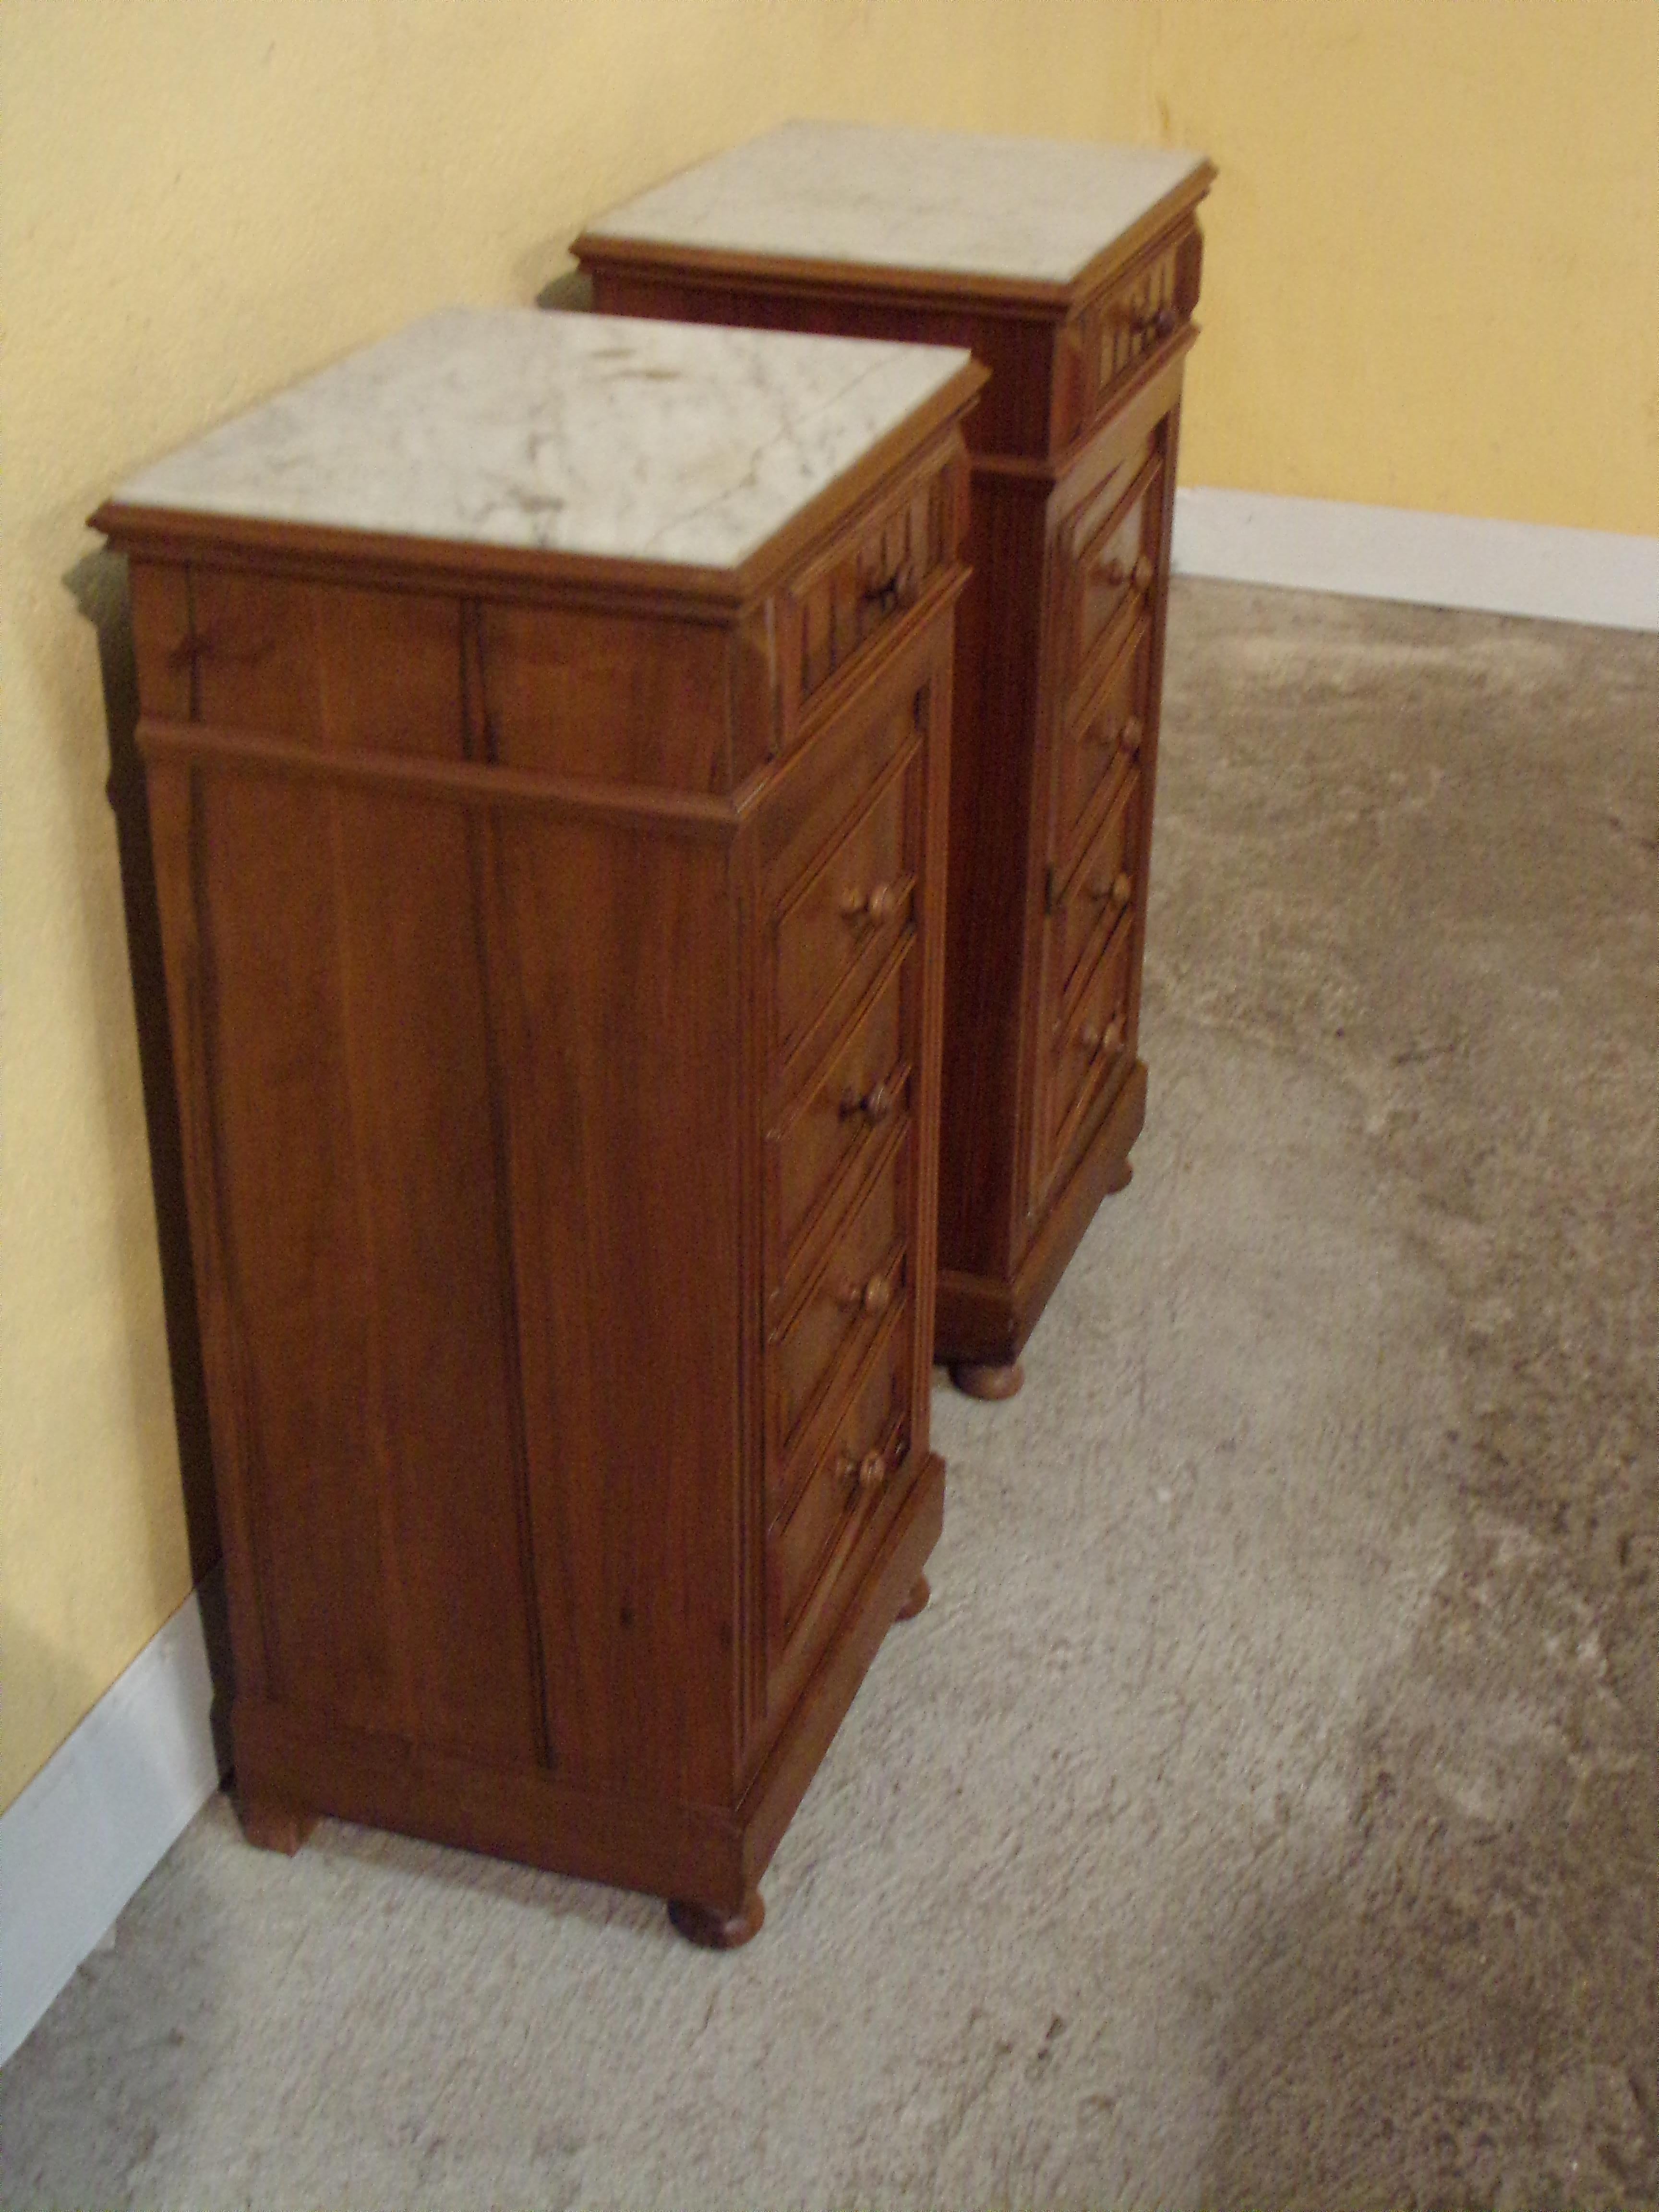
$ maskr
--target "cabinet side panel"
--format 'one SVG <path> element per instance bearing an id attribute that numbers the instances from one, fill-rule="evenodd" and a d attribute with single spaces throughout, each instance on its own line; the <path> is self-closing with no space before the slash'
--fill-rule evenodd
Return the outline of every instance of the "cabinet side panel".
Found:
<path id="1" fill-rule="evenodd" d="M 197 890 L 198 778 L 188 766 L 176 763 L 150 763 L 146 780 L 195 1285 L 238 1695 L 255 1701 L 270 1695 L 268 1640 L 256 1571 L 252 1511 L 252 1460 L 244 1373 L 231 1299 L 209 1045 L 205 954 Z M 182 611 L 181 637 L 188 637 L 187 598 L 179 570 L 173 611 Z M 137 587 L 134 600 L 142 682 L 148 672 Z M 164 707 L 172 702 L 164 686 L 158 690 Z"/>
<path id="2" fill-rule="evenodd" d="M 526 1762 L 540 1755 L 531 1605 L 524 1585 L 517 1452 L 478 945 L 464 813 L 438 801 L 203 770 L 194 865 L 207 996 L 207 1055 L 230 1297 L 245 1382 L 253 1545 L 276 1699 L 362 1728 L 481 1758 Z"/>
<path id="3" fill-rule="evenodd" d="M 191 713 L 193 647 L 189 573 L 184 564 L 133 559 L 129 568 L 132 629 L 142 707 L 145 714 L 185 719 Z"/>
<path id="4" fill-rule="evenodd" d="M 531 1514 L 553 1760 L 578 1785 L 617 1795 L 715 1805 L 731 1801 L 737 1725 L 739 1254 L 738 926 L 726 847 L 589 823 L 503 811 L 495 821 L 491 957 L 514 1179 Z"/>
<path id="5" fill-rule="evenodd" d="M 974 574 L 957 609 L 950 784 L 939 1215 L 939 1262 L 946 1269 L 1000 1275 L 1013 1258 L 1015 1130 L 1024 1044 L 1028 846 L 1038 718 L 1039 649 L 1047 523 L 1044 483 L 981 473 L 975 477 L 965 555 Z"/>
<path id="6" fill-rule="evenodd" d="M 191 575 L 195 710 L 202 720 L 278 734 L 288 740 L 331 750 L 362 748 L 441 758 L 460 758 L 463 750 L 460 602 L 443 596 L 349 587 L 227 569 L 196 568 Z"/>
<path id="7" fill-rule="evenodd" d="M 563 776 L 710 792 L 731 787 L 729 635 L 724 629 L 568 609 L 485 602 L 478 613 L 486 736 L 489 757 L 502 765 Z"/>

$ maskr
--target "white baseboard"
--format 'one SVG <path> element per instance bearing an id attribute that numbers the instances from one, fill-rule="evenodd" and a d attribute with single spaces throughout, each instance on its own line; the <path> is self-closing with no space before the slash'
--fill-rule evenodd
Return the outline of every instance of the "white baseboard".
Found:
<path id="1" fill-rule="evenodd" d="M 222 1571 L 216 1568 L 136 1658 L 0 1820 L 0 2064 L 19 2047 L 130 1899 L 220 1784 L 222 1771 L 210 1720 L 215 1692 L 210 1656 L 225 1651 Z"/>
<path id="2" fill-rule="evenodd" d="M 1176 491 L 1172 565 L 1177 573 L 1266 585 L 1519 615 L 1644 631 L 1659 631 L 1659 538 L 1194 486 Z"/>

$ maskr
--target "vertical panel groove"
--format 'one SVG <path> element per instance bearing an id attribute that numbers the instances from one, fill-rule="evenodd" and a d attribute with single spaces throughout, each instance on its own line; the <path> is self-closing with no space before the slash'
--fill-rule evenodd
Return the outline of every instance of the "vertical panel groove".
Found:
<path id="1" fill-rule="evenodd" d="M 520 1304 L 518 1289 L 519 1256 L 514 1231 L 510 1132 L 502 1059 L 496 1030 L 497 1000 L 486 908 L 497 863 L 493 811 L 481 809 L 468 818 L 468 847 L 472 896 L 471 921 L 483 1012 L 483 1036 L 488 1073 L 497 1252 L 507 1360 L 516 1510 L 534 1694 L 534 1711 L 541 1764 L 550 1770 L 557 1759 L 550 1720 L 541 1607 L 529 1494 L 530 1463 L 523 1370 Z"/>
<path id="2" fill-rule="evenodd" d="M 202 772 L 191 771 L 187 784 L 188 897 L 193 954 L 191 984 L 192 1009 L 185 1012 L 186 1024 L 196 1030 L 202 1074 L 191 1109 L 204 1124 L 197 1139 L 210 1171 L 209 1237 L 216 1252 L 217 1297 L 208 1287 L 206 1303 L 220 1309 L 237 1460 L 230 1486 L 239 1496 L 259 1644 L 259 1681 L 241 1686 L 245 1693 L 282 1695 L 282 1677 L 268 1587 L 268 1561 L 258 1506 L 259 1449 L 238 1289 L 238 1260 L 228 1195 L 230 1185 L 220 1103 L 222 1094 L 218 1040 L 218 993 L 207 889 L 207 834 Z M 198 656 L 191 655 L 192 702 L 196 697 Z M 191 637 L 196 638 L 193 592 Z"/>
<path id="3" fill-rule="evenodd" d="M 388 1391 L 382 1261 L 375 1233 L 374 1208 L 364 1164 L 366 1109 L 354 1043 L 356 982 L 352 957 L 352 932 L 346 923 L 347 881 L 351 861 L 342 851 L 341 798 L 337 788 L 327 787 L 325 798 L 329 842 L 331 932 L 337 975 L 336 1040 L 351 1157 L 345 1173 L 364 1267 L 365 1414 L 374 1470 L 375 1516 L 385 1577 L 395 1601 L 386 1607 L 402 1731 L 412 1741 L 420 1735 L 421 1705 L 414 1655 L 410 1648 L 410 1588 L 398 1524 L 392 1443 L 388 1431 Z"/>

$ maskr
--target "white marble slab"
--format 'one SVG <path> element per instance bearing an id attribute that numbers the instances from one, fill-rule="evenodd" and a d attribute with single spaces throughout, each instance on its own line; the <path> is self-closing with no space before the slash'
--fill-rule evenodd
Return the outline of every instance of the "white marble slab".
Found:
<path id="1" fill-rule="evenodd" d="M 724 569 L 738 565 L 969 362 L 963 349 L 514 309 L 453 310 L 437 314 L 330 368 L 149 468 L 118 489 L 117 503 Z"/>
<path id="2" fill-rule="evenodd" d="M 1191 153 L 817 122 L 793 122 L 696 166 L 589 222 L 587 234 L 729 252 L 852 262 L 866 265 L 1065 283 L 1206 162 Z"/>

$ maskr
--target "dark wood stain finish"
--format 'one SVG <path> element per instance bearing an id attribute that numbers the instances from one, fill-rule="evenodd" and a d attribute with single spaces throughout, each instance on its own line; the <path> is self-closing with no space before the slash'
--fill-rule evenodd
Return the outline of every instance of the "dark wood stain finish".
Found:
<path id="1" fill-rule="evenodd" d="M 95 522 L 131 553 L 145 759 L 238 1684 L 233 1721 L 239 1786 L 252 1839 L 292 1850 L 324 1811 L 665 1893 L 696 1940 L 732 1942 L 759 1927 L 758 1879 L 880 1639 L 916 1588 L 942 1518 L 943 1467 L 928 1449 L 951 672 L 966 457 L 960 425 L 982 378 L 966 368 L 946 396 L 736 577 L 486 553 L 331 532 L 104 507 Z"/>
<path id="2" fill-rule="evenodd" d="M 966 430 L 973 465 L 967 552 L 973 575 L 958 613 L 955 659 L 938 1231 L 941 1257 L 934 1351 L 976 1395 L 1006 1395 L 1018 1384 L 1018 1355 L 1104 1192 L 1123 1188 L 1144 1114 L 1146 1073 L 1137 1048 L 1182 363 L 1194 337 L 1203 248 L 1194 212 L 1214 173 L 1206 165 L 1065 285 L 719 252 L 587 233 L 574 246 L 600 312 L 969 345 L 991 378 Z M 1077 945 L 1052 919 L 1084 896 L 1104 817 L 1134 765 L 1134 818 L 1112 877 L 1128 876 L 1127 927 L 1085 947 L 1097 969 L 1079 988 L 1121 1025 L 1121 1042 L 1094 1048 L 1079 1086 L 1080 1033 L 1096 1030 L 1051 971 Z"/>

